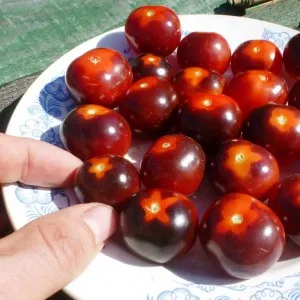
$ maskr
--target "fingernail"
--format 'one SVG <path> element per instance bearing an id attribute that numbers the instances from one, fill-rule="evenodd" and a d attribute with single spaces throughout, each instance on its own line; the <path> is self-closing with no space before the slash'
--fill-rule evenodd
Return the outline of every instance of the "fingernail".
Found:
<path id="1" fill-rule="evenodd" d="M 99 245 L 106 241 L 114 232 L 116 228 L 116 214 L 112 207 L 102 204 L 100 204 L 86 211 L 82 216 L 84 222 L 89 228 L 93 234 L 97 245 Z"/>

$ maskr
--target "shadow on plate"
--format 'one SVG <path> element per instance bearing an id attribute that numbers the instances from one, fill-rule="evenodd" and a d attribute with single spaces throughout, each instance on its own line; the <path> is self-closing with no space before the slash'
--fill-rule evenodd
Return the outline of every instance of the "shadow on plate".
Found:
<path id="1" fill-rule="evenodd" d="M 43 110 L 50 116 L 57 119 L 62 121 L 64 119 L 68 112 L 72 110 L 75 106 L 75 102 L 68 91 L 65 82 L 65 76 L 61 76 L 46 84 L 40 92 L 39 97 L 39 102 Z"/>

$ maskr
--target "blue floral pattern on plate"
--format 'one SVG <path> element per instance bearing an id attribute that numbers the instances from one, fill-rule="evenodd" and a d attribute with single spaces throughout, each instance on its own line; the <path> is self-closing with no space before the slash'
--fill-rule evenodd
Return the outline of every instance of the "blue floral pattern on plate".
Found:
<path id="1" fill-rule="evenodd" d="M 146 296 L 145 299 L 152 300 L 229 300 L 238 299 L 261 300 L 271 299 L 274 300 L 295 300 L 300 299 L 300 272 L 291 276 L 287 276 L 275 281 L 265 281 L 256 286 L 251 286 L 244 284 L 227 286 L 207 285 L 188 283 L 173 282 L 172 287 L 163 291 L 159 291 L 155 294 Z M 59 147 L 63 147 L 62 143 L 59 136 L 59 125 L 64 118 L 75 106 L 75 104 L 66 88 L 64 76 L 54 78 L 40 91 L 39 96 L 28 108 L 29 118 L 24 121 L 19 127 L 19 133 L 21 136 L 28 137 L 45 141 Z M 70 197 L 66 191 L 58 189 L 45 190 L 31 186 L 27 186 L 19 183 L 15 190 L 15 194 L 17 198 L 25 207 L 28 221 L 33 220 L 43 215 L 54 212 L 60 209 L 71 205 Z M 260 38 L 272 41 L 282 50 L 290 37 L 289 33 L 285 32 L 273 32 L 265 27 Z M 125 56 L 132 58 L 130 46 L 122 50 Z M 233 297 L 228 295 L 227 291 L 234 291 L 237 296 Z M 187 35 L 190 31 L 183 31 L 183 36 Z"/>

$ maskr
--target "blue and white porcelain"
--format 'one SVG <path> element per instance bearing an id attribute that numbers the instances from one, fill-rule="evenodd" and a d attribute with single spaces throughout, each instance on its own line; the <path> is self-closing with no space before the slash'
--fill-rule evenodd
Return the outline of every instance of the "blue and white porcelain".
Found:
<path id="1" fill-rule="evenodd" d="M 262 276 L 246 281 L 239 281 L 224 277 L 217 273 L 203 254 L 198 243 L 186 257 L 167 266 L 159 266 L 150 264 L 135 257 L 112 240 L 103 251 L 98 255 L 85 272 L 64 289 L 73 299 L 82 300 L 116 299 L 147 300 L 268 300 L 293 300 L 300 299 L 300 251 L 291 244 L 282 260 L 273 268 Z M 28 90 L 21 100 L 12 117 L 7 130 L 7 134 L 34 138 L 62 147 L 58 129 L 61 122 L 66 115 L 75 105 L 66 88 L 64 81 L 65 70 L 71 61 L 88 50 L 97 46 L 114 48 L 119 51 L 129 59 L 134 56 L 124 37 L 124 28 L 122 27 L 94 38 L 78 46 L 51 65 L 34 83 Z M 192 31 L 214 31 L 220 33 L 228 40 L 233 51 L 241 42 L 251 39 L 266 39 L 276 43 L 281 51 L 289 39 L 298 32 L 278 25 L 245 18 L 213 15 L 188 15 L 180 17 L 184 36 Z M 5 203 L 12 222 L 15 229 L 19 229 L 29 222 L 39 217 L 77 203 L 73 190 L 45 189 L 18 184 L 3 185 L 3 194 Z"/>

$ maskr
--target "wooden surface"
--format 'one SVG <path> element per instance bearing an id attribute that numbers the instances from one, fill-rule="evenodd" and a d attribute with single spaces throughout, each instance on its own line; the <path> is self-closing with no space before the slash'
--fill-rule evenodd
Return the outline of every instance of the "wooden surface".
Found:
<path id="1" fill-rule="evenodd" d="M 123 25 L 126 18 L 133 8 L 148 3 L 142 0 L 89 0 L 85 1 L 77 0 L 25 0 L 21 1 L 13 0 L 0 0 L 0 88 L 15 80 L 41 71 L 63 54 L 82 42 L 113 28 Z M 271 21 L 295 28 L 300 24 L 300 0 L 284 0 L 264 9 L 254 8 L 246 12 L 246 16 Z M 223 0 L 170 0 L 160 1 L 147 1 L 152 4 L 164 4 L 173 8 L 177 13 L 184 14 L 214 13 L 225 14 L 244 14 L 243 10 L 233 8 Z"/>

